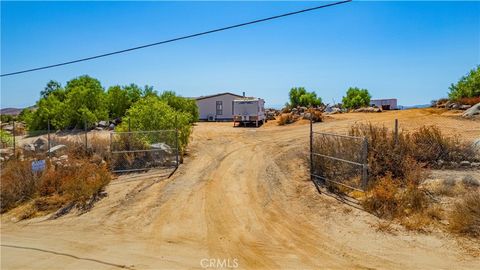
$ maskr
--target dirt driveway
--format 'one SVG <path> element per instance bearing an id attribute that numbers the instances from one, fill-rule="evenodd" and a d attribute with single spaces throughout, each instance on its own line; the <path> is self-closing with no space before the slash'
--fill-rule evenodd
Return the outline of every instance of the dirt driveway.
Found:
<path id="1" fill-rule="evenodd" d="M 223 268 L 276 269 L 361 268 L 402 269 L 473 269 L 480 265 L 480 258 L 468 255 L 455 240 L 439 233 L 418 234 L 398 229 L 393 233 L 378 232 L 374 228 L 378 219 L 360 210 L 342 203 L 331 197 L 318 193 L 308 178 L 306 164 L 302 156 L 307 153 L 308 125 L 297 124 L 281 128 L 270 123 L 260 128 L 233 128 L 231 123 L 201 123 L 195 126 L 189 153 L 182 165 L 172 178 L 166 179 L 152 173 L 119 178 L 107 187 L 108 197 L 103 199 L 88 213 L 78 216 L 73 213 L 55 220 L 41 218 L 14 223 L 9 215 L 2 216 L 1 233 L 1 269 L 113 269 L 118 268 L 149 269 L 196 268 L 219 266 Z M 329 122 L 315 125 L 315 129 L 321 128 Z M 221 264 L 210 264 L 210 259 Z"/>

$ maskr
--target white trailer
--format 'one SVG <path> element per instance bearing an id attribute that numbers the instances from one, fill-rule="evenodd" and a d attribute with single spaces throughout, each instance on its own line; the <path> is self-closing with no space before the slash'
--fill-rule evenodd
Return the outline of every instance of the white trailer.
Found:
<path id="1" fill-rule="evenodd" d="M 260 122 L 261 124 L 266 122 L 265 110 L 264 105 L 265 101 L 260 98 L 256 99 L 250 98 L 246 98 L 242 99 L 238 99 L 234 100 L 234 114 L 233 118 L 234 122 L 234 128 L 238 122 L 239 123 L 245 125 L 249 123 L 254 123 L 257 128 Z"/>

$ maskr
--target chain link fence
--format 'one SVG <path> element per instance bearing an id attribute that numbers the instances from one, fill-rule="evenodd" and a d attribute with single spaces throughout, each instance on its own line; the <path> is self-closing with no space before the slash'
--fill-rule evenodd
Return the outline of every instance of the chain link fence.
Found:
<path id="1" fill-rule="evenodd" d="M 156 131 L 143 131 L 121 132 L 114 132 L 110 133 L 110 145 L 111 161 L 110 165 L 113 172 L 123 172 L 144 171 L 153 168 L 162 167 L 166 168 L 173 167 L 178 167 L 179 161 L 178 130 L 158 130 Z"/>
<path id="2" fill-rule="evenodd" d="M 179 164 L 179 131 L 175 129 L 169 130 L 116 132 L 106 125 L 99 126 L 98 123 L 85 123 L 83 129 L 61 130 L 54 131 L 49 129 L 45 130 L 26 130 L 24 124 L 12 122 L 2 124 L 1 135 L 0 161 L 4 162 L 13 159 L 43 160 L 47 159 L 56 162 L 74 158 L 87 157 L 106 162 L 113 172 L 120 173 L 126 172 L 145 171 L 155 168 L 177 168 Z"/>

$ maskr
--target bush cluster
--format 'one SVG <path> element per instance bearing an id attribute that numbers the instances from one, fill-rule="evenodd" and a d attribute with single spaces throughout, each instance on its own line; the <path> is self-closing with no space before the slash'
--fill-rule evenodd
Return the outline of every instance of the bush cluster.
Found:
<path id="1" fill-rule="evenodd" d="M 467 75 L 462 77 L 456 84 L 452 84 L 449 88 L 450 92 L 449 93 L 449 99 L 454 101 L 458 101 L 464 98 L 471 98 L 480 97 L 480 65 L 475 68 L 469 71 Z"/>
<path id="2" fill-rule="evenodd" d="M 67 203 L 75 203 L 79 205 L 84 205 L 87 200 L 102 190 L 111 180 L 111 176 L 106 166 L 92 163 L 90 160 L 85 158 L 72 161 L 61 166 L 56 166 L 48 162 L 45 171 L 41 173 L 34 173 L 31 169 L 31 161 L 26 161 L 14 160 L 3 164 L 1 175 L 2 181 L 0 187 L 0 212 L 2 213 L 27 201 L 33 201 L 35 205 L 41 207 L 37 210 L 55 210 Z"/>

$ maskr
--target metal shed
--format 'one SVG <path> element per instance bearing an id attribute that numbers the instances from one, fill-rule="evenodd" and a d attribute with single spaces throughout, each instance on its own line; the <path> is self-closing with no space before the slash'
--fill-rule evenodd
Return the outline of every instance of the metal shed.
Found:
<path id="1" fill-rule="evenodd" d="M 371 105 L 374 106 L 381 108 L 384 110 L 394 110 L 398 109 L 397 103 L 397 99 L 395 98 L 392 98 L 388 99 L 372 99 L 370 102 Z"/>

